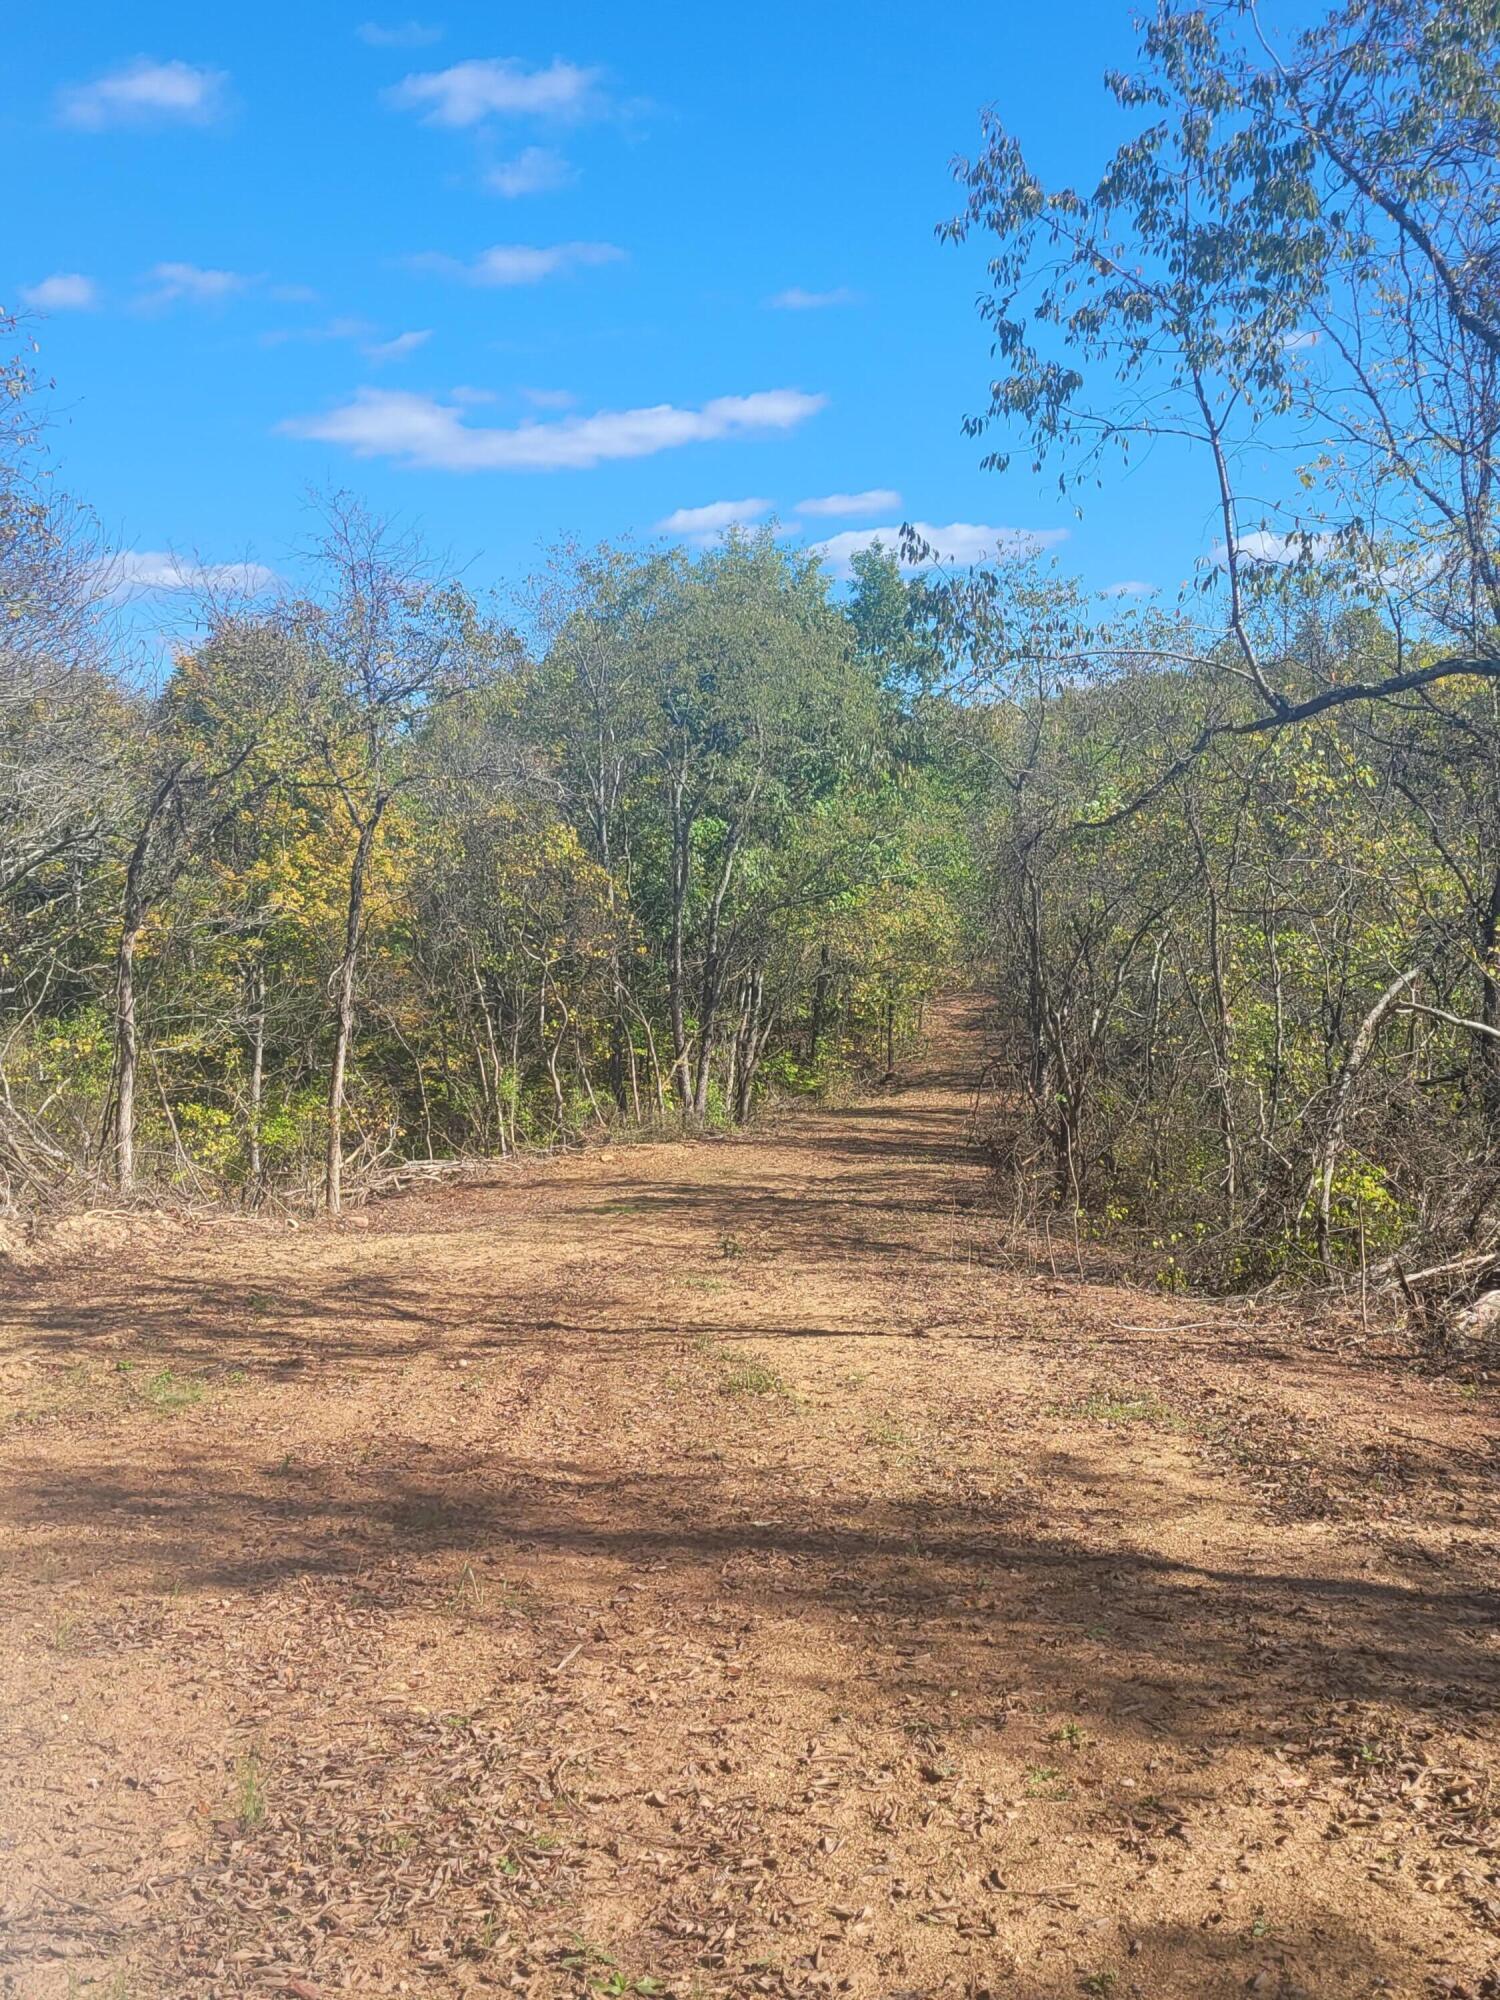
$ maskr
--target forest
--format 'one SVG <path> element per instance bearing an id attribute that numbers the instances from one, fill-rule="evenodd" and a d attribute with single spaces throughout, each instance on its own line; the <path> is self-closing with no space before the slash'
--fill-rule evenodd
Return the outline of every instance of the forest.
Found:
<path id="1" fill-rule="evenodd" d="M 712 548 L 560 545 L 511 590 L 479 595 L 348 492 L 324 496 L 295 591 L 210 601 L 166 668 L 142 673 L 123 658 L 109 572 L 85 510 L 60 496 L 24 320 L 11 316 L 1 560 L 6 617 L 0 702 L 0 1175 L 10 1211 L 125 1197 L 325 1206 L 409 1169 L 645 1128 L 740 1125 L 767 1095 L 830 1094 L 891 1071 L 935 991 L 972 977 L 993 995 L 1002 1045 L 986 1079 L 985 1123 L 1017 1213 L 1107 1243 L 1167 1288 L 1370 1275 L 1414 1301 L 1479 1280 L 1500 1258 L 1500 745 L 1495 452 L 1500 410 L 1495 24 L 1484 5 L 1404 0 L 1335 13 L 1279 68 L 1242 19 L 1163 10 L 1114 97 L 1143 121 L 1091 192 L 1044 186 L 998 119 L 958 170 L 962 207 L 941 233 L 985 248 L 993 383 L 966 428 L 1002 467 L 1019 455 L 1077 494 L 1156 449 L 1200 487 L 1214 542 L 1175 602 L 1093 599 L 1052 560 L 1023 549 L 961 571 L 909 543 L 860 553 L 847 587 L 775 529 L 732 530 Z M 1253 453 L 1277 468 L 1277 491 L 1243 490 Z"/>

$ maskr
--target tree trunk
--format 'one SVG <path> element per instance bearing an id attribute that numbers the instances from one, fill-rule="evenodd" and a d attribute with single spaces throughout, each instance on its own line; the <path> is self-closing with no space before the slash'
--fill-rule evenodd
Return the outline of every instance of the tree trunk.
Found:
<path id="1" fill-rule="evenodd" d="M 139 1044 L 134 966 L 136 949 L 148 915 L 147 867 L 157 822 L 173 792 L 170 778 L 158 788 L 150 803 L 127 864 L 121 910 L 121 935 L 116 959 L 114 1119 L 115 1180 L 118 1191 L 125 1196 L 133 1191 L 136 1174 L 135 1115 Z"/>
<path id="2" fill-rule="evenodd" d="M 690 876 L 692 821 L 684 806 L 684 781 L 680 775 L 674 779 L 672 794 L 671 904 L 668 961 L 668 992 L 673 1088 L 680 1114 L 686 1116 L 689 1102 L 689 1057 L 685 1013 L 685 925 Z"/>
<path id="3" fill-rule="evenodd" d="M 1339 1075 L 1315 1181 L 1317 1208 L 1317 1247 L 1319 1259 L 1326 1275 L 1332 1276 L 1331 1233 L 1332 1190 L 1354 1084 L 1372 1049 L 1382 1020 L 1403 994 L 1421 975 L 1425 968 L 1418 966 L 1402 973 L 1376 1000 L 1358 1029 Z"/>
<path id="4" fill-rule="evenodd" d="M 117 957 L 116 1002 L 115 1177 L 118 1192 L 127 1196 L 133 1192 L 136 1172 L 135 1137 L 135 1103 L 139 1053 L 134 970 L 134 959 L 141 926 L 135 925 L 123 930 Z"/>
<path id="5" fill-rule="evenodd" d="M 1500 1031 L 1500 869 L 1492 879 L 1490 896 L 1481 921 L 1479 939 L 1481 987 L 1480 1021 L 1488 1028 Z M 1491 1144 L 1500 1143 L 1500 1040 L 1489 1036 L 1480 1036 L 1476 1053 L 1480 1071 L 1480 1097 Z"/>
<path id="6" fill-rule="evenodd" d="M 731 883 L 740 842 L 743 819 L 737 818 L 728 828 L 719 878 L 709 905 L 705 930 L 703 970 L 700 991 L 698 1052 L 693 1095 L 694 1118 L 700 1123 L 707 1115 L 709 1084 L 717 1023 L 724 986 L 724 967 L 721 954 L 721 929 L 723 905 Z"/>
<path id="7" fill-rule="evenodd" d="M 367 885 L 368 865 L 384 801 L 380 801 L 360 827 L 349 883 L 344 949 L 335 980 L 336 1033 L 328 1096 L 329 1104 L 325 1161 L 325 1204 L 329 1214 L 340 1214 L 342 1203 L 343 1116 L 348 1058 L 354 1032 L 356 972 Z"/>
<path id="8" fill-rule="evenodd" d="M 257 1197 L 261 1191 L 263 1171 L 262 1150 L 262 1130 L 265 1060 L 265 978 L 263 961 L 257 960 L 251 983 L 251 1063 L 248 1132 L 248 1167 L 250 1187 Z"/>
<path id="9" fill-rule="evenodd" d="M 824 1028 L 831 977 L 830 950 L 826 939 L 820 947 L 819 968 L 814 981 L 808 1045 L 808 1064 L 816 1063 Z"/>

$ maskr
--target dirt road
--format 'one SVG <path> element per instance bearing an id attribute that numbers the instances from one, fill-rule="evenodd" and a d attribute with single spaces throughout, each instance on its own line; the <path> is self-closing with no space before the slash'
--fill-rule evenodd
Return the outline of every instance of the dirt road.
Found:
<path id="1" fill-rule="evenodd" d="M 1500 1664 L 1493 1397 L 1486 1385 L 1421 1378 L 1373 1349 L 1335 1350 L 1241 1312 L 1043 1275 L 1000 1254 L 986 1176 L 965 1141 L 978 1020 L 956 1006 L 921 1073 L 871 1103 L 799 1114 L 735 1142 L 618 1147 L 387 1202 L 341 1226 L 220 1223 L 151 1234 L 10 1285 L 5 1311 L 0 1993 L 35 1996 L 594 1994 L 939 1996 L 1500 1995 L 1500 1789 L 1494 1782 Z"/>

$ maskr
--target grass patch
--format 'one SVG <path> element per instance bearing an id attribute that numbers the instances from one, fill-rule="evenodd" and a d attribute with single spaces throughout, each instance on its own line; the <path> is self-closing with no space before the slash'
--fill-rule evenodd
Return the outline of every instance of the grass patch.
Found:
<path id="1" fill-rule="evenodd" d="M 179 1377 L 170 1367 L 162 1367 L 146 1378 L 141 1390 L 142 1398 L 160 1415 L 172 1415 L 194 1406 L 202 1401 L 204 1392 L 202 1384 L 191 1378 Z"/>
<path id="2" fill-rule="evenodd" d="M 263 1823 L 266 1812 L 266 1793 L 263 1761 L 259 1749 L 252 1747 L 237 1763 L 235 1777 L 235 1817 L 242 1830 L 251 1831 Z"/>
<path id="3" fill-rule="evenodd" d="M 720 1381 L 723 1393 L 734 1396 L 773 1396 L 795 1401 L 791 1391 L 781 1377 L 772 1369 L 754 1358 L 728 1361 Z"/>
<path id="4" fill-rule="evenodd" d="M 758 1357 L 726 1348 L 708 1335 L 698 1335 L 693 1338 L 692 1346 L 717 1368 L 719 1393 L 736 1397 L 775 1397 L 800 1408 L 801 1399 L 776 1371 Z"/>
<path id="5" fill-rule="evenodd" d="M 1151 1394 L 1130 1394 L 1109 1390 L 1095 1392 L 1071 1404 L 1060 1406 L 1055 1414 L 1113 1425 L 1138 1423 L 1180 1432 L 1191 1430 L 1190 1420 Z"/>
<path id="6" fill-rule="evenodd" d="M 896 1449 L 905 1447 L 909 1442 L 907 1434 L 899 1423 L 887 1415 L 870 1422 L 865 1433 L 870 1444 L 882 1447 Z"/>

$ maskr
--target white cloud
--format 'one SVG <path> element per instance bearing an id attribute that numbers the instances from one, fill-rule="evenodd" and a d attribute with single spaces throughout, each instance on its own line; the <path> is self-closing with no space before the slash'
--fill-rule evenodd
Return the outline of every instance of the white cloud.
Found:
<path id="1" fill-rule="evenodd" d="M 589 110 L 595 101 L 600 72 L 556 59 L 544 69 L 529 70 L 515 58 L 466 61 L 440 71 L 413 74 L 387 92 L 388 101 L 399 107 L 417 110 L 427 122 L 452 127 L 472 126 L 491 116 L 534 116 L 577 117 Z"/>
<path id="2" fill-rule="evenodd" d="M 608 243 L 568 242 L 549 246 L 505 245 L 492 246 L 467 263 L 440 253 L 426 253 L 411 260 L 416 268 L 455 278 L 479 287 L 505 287 L 533 284 L 551 276 L 578 268 L 599 266 L 624 260 L 624 251 Z"/>
<path id="3" fill-rule="evenodd" d="M 76 273 L 56 273 L 21 291 L 22 303 L 37 310 L 49 312 L 94 309 L 99 301 L 97 285 L 90 277 Z"/>
<path id="4" fill-rule="evenodd" d="M 795 511 L 803 516 L 836 517 L 894 509 L 901 504 L 901 493 L 892 489 L 869 489 L 858 493 L 837 493 L 805 499 L 796 503 Z"/>
<path id="5" fill-rule="evenodd" d="M 210 123 L 224 110 L 227 73 L 175 60 L 162 62 L 140 56 L 88 84 L 66 87 L 58 96 L 58 115 L 62 123 L 80 130 L 98 131 L 112 127 L 175 122 L 202 125 Z"/>
<path id="6" fill-rule="evenodd" d="M 694 507 L 678 508 L 657 523 L 658 529 L 669 534 L 686 536 L 699 545 L 711 544 L 724 530 L 736 526 L 745 526 L 758 520 L 770 511 L 774 503 L 763 498 L 746 498 L 739 500 L 722 500 Z"/>
<path id="7" fill-rule="evenodd" d="M 1320 344 L 1322 336 L 1317 329 L 1303 329 L 1290 332 L 1282 335 L 1277 343 L 1282 353 L 1291 353 L 1309 350 Z"/>
<path id="8" fill-rule="evenodd" d="M 696 409 L 667 404 L 545 421 L 529 420 L 511 428 L 472 426 L 462 407 L 422 395 L 363 388 L 348 402 L 319 416 L 289 420 L 279 428 L 292 435 L 343 446 L 359 457 L 390 457 L 409 467 L 450 471 L 583 469 L 609 461 L 639 458 L 679 446 L 789 430 L 821 409 L 827 399 L 788 388 L 713 399 Z"/>
<path id="9" fill-rule="evenodd" d="M 527 386 L 520 391 L 525 400 L 537 408 L 558 410 L 571 408 L 578 399 L 573 392 L 565 389 L 551 389 Z"/>
<path id="10" fill-rule="evenodd" d="M 248 288 L 254 281 L 245 275 L 227 270 L 205 268 L 184 262 L 163 262 L 153 267 L 147 277 L 152 289 L 143 295 L 139 303 L 148 307 L 163 307 L 180 302 L 203 305 L 219 304 Z"/>
<path id="11" fill-rule="evenodd" d="M 275 571 L 255 562 L 205 564 L 167 551 L 142 550 L 117 552 L 103 559 L 101 570 L 106 589 L 119 599 L 159 592 L 222 592 L 254 595 L 266 590 L 277 581 Z"/>
<path id="12" fill-rule="evenodd" d="M 772 296 L 766 302 L 769 307 L 782 310 L 805 311 L 850 305 L 860 302 L 860 294 L 847 287 L 838 287 L 820 292 L 792 286 Z"/>
<path id="13" fill-rule="evenodd" d="M 574 170 L 564 156 L 553 148 L 530 146 L 523 149 L 518 155 L 491 168 L 484 174 L 484 185 L 487 190 L 508 199 L 552 191 L 568 186 L 576 177 Z"/>
<path id="14" fill-rule="evenodd" d="M 1025 530 L 1008 527 L 956 522 L 941 526 L 919 521 L 911 524 L 919 539 L 936 551 L 936 561 L 965 567 L 1002 557 L 1035 554 L 1066 539 L 1067 530 Z M 813 545 L 814 550 L 837 575 L 848 575 L 853 556 L 878 541 L 891 553 L 900 556 L 902 541 L 901 526 L 885 526 L 846 531 Z M 907 569 L 920 566 L 903 562 Z"/>
<path id="15" fill-rule="evenodd" d="M 1291 566 L 1320 557 L 1333 545 L 1336 538 L 1332 533 L 1281 533 L 1269 530 L 1256 530 L 1238 537 L 1236 546 L 1242 561 L 1269 566 Z M 1227 544 L 1221 539 L 1212 546 L 1211 560 L 1215 567 L 1227 568 Z"/>
<path id="16" fill-rule="evenodd" d="M 431 338 L 431 329 L 404 331 L 388 340 L 365 346 L 364 353 L 369 359 L 377 363 L 400 360 L 419 349 Z"/>
<path id="17" fill-rule="evenodd" d="M 428 46 L 442 39 L 445 30 L 440 26 L 413 20 L 387 25 L 369 21 L 360 24 L 356 31 L 358 38 L 369 46 L 379 48 L 410 48 Z"/>
<path id="18" fill-rule="evenodd" d="M 1157 586 L 1141 580 L 1122 580 L 1103 587 L 1101 595 L 1108 599 L 1120 599 L 1156 595 Z"/>

